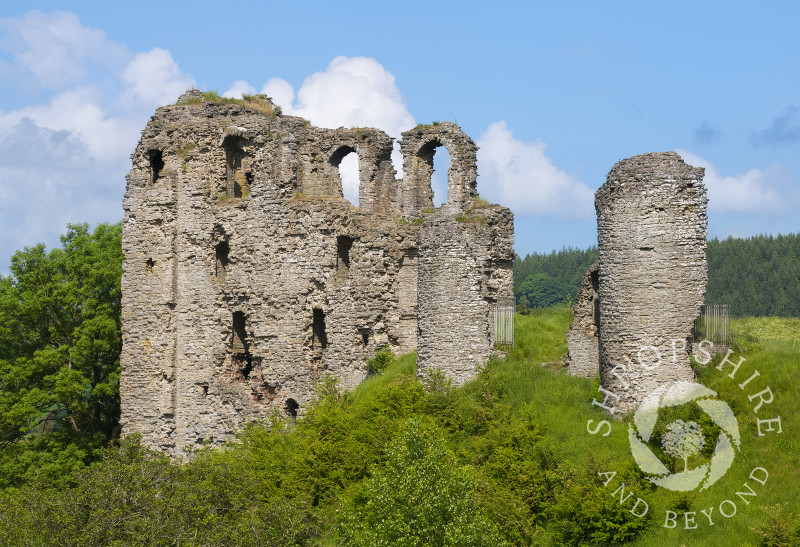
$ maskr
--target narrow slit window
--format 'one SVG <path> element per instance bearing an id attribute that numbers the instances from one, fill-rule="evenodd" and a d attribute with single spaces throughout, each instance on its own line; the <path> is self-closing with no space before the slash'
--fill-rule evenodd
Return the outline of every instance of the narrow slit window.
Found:
<path id="1" fill-rule="evenodd" d="M 227 241 L 221 241 L 215 246 L 216 266 L 216 276 L 219 278 L 224 278 L 229 262 L 229 246 Z"/>
<path id="2" fill-rule="evenodd" d="M 235 355 L 248 355 L 249 351 L 246 333 L 246 322 L 244 312 L 238 311 L 233 313 L 232 326 L 232 353 Z"/>
<path id="3" fill-rule="evenodd" d="M 163 155 L 162 151 L 158 150 L 149 151 L 150 174 L 151 182 L 155 183 L 158 179 L 165 166 L 163 159 Z"/>
<path id="4" fill-rule="evenodd" d="M 312 339 L 312 348 L 316 342 L 320 345 L 321 349 L 325 349 L 328 344 L 327 336 L 326 332 L 325 315 L 323 310 L 319 308 L 313 308 Z"/>
<path id="5" fill-rule="evenodd" d="M 350 264 L 350 251 L 353 243 L 353 239 L 347 236 L 337 236 L 337 267 L 342 265 L 346 268 L 349 268 Z"/>

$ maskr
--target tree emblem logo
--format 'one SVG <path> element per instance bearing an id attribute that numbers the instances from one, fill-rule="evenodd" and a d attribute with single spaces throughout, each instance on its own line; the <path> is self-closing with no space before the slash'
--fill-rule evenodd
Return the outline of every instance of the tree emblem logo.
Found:
<path id="1" fill-rule="evenodd" d="M 716 392 L 698 383 L 679 381 L 658 388 L 645 398 L 635 412 L 633 424 L 629 424 L 629 438 L 632 454 L 638 465 L 652 483 L 674 491 L 691 491 L 701 486 L 700 491 L 708 488 L 723 476 L 732 464 L 736 450 L 740 445 L 738 423 L 728 404 L 716 398 Z M 689 469 L 689 458 L 700 453 L 707 444 L 703 428 L 694 420 L 677 419 L 667 425 L 660 439 L 663 453 L 683 461 L 683 471 L 671 472 L 647 444 L 653 437 L 660 410 L 671 407 L 676 407 L 694 402 L 710 419 L 720 429 L 710 461 L 705 461 Z"/>

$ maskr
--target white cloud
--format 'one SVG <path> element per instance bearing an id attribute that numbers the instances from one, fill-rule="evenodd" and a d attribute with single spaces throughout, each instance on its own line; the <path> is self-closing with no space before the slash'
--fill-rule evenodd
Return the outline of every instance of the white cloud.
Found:
<path id="1" fill-rule="evenodd" d="M 237 99 L 241 98 L 245 94 L 255 94 L 256 92 L 255 88 L 245 81 L 243 80 L 238 80 L 233 83 L 229 89 L 222 94 L 223 97 L 233 98 Z"/>
<path id="2" fill-rule="evenodd" d="M 577 178 L 557 168 L 545 154 L 546 144 L 540 141 L 526 143 L 515 138 L 504 122 L 500 121 L 489 126 L 479 141 L 478 161 L 479 173 L 478 189 L 481 195 L 491 201 L 509 206 L 516 213 L 522 215 L 542 215 L 566 218 L 584 218 L 594 214 L 594 191 Z"/>
<path id="3" fill-rule="evenodd" d="M 0 55 L 7 52 L 9 60 L 0 63 L 5 88 L 34 98 L 26 107 L 0 113 L 0 223 L 0 272 L 6 268 L 8 258 L 14 250 L 43 241 L 49 246 L 56 245 L 66 222 L 86 222 L 117 221 L 122 217 L 121 202 L 125 184 L 124 175 L 130 168 L 129 157 L 147 120 L 155 107 L 172 102 L 193 83 L 192 78 L 181 70 L 168 51 L 158 48 L 135 54 L 119 43 L 109 40 L 102 30 L 85 27 L 74 14 L 62 12 L 49 14 L 33 11 L 18 18 L 0 18 Z"/>
<path id="4" fill-rule="evenodd" d="M 96 88 L 89 86 L 69 89 L 55 95 L 48 104 L 28 107 L 0 116 L 0 131 L 6 130 L 26 118 L 35 122 L 39 127 L 54 131 L 68 131 L 85 144 L 87 149 L 83 154 L 102 160 L 119 159 L 125 150 L 130 150 L 135 145 L 137 133 L 131 122 L 123 118 L 110 117 L 107 108 L 102 105 L 102 93 Z"/>
<path id="5" fill-rule="evenodd" d="M 265 94 L 272 98 L 273 102 L 279 106 L 288 113 L 293 106 L 295 95 L 292 85 L 283 79 L 275 77 L 276 78 L 270 78 L 262 88 L 261 93 Z"/>
<path id="6" fill-rule="evenodd" d="M 125 69 L 122 74 L 122 80 L 129 88 L 127 93 L 137 100 L 151 108 L 172 103 L 185 91 L 194 85 L 194 80 L 189 76 L 181 71 L 178 65 L 173 59 L 169 51 L 159 48 L 154 48 L 148 52 L 137 54 L 132 61 Z"/>
<path id="7" fill-rule="evenodd" d="M 49 246 L 58 245 L 58 234 L 63 233 L 66 223 L 116 221 L 122 218 L 121 199 L 121 186 L 113 176 L 116 170 L 113 163 L 97 161 L 92 158 L 83 142 L 69 131 L 54 131 L 40 127 L 27 117 L 13 126 L 0 131 L 0 192 L 3 196 L 0 209 L 0 272 L 6 269 L 8 257 L 17 249 L 43 241 Z"/>
<path id="8" fill-rule="evenodd" d="M 301 116 L 322 127 L 377 127 L 397 139 L 401 132 L 415 126 L 414 118 L 408 110 L 403 97 L 396 85 L 395 77 L 374 59 L 363 57 L 340 57 L 333 58 L 326 71 L 313 74 L 305 79 L 297 94 L 296 103 L 288 107 L 289 113 Z"/>
<path id="9" fill-rule="evenodd" d="M 108 67 L 119 66 L 129 55 L 124 46 L 108 40 L 104 31 L 82 26 L 77 16 L 68 12 L 58 12 L 47 14 L 37 11 L 32 11 L 19 18 L 5 18 L 0 20 L 0 29 L 6 31 L 6 36 L 0 44 L 0 48 L 11 52 L 19 69 L 30 72 L 44 87 L 55 88 L 77 83 L 87 75 L 87 62 L 92 61 L 98 62 Z"/>
<path id="10" fill-rule="evenodd" d="M 772 187 L 765 173 L 759 169 L 751 169 L 745 173 L 731 176 L 722 176 L 711 163 L 703 158 L 685 150 L 677 149 L 678 154 L 690 165 L 705 168 L 704 183 L 707 189 L 709 202 L 708 207 L 710 212 L 782 212 L 785 207 L 776 189 Z"/>

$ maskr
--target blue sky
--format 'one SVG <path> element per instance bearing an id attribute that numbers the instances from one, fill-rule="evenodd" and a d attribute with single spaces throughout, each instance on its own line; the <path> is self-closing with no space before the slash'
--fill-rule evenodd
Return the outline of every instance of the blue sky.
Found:
<path id="1" fill-rule="evenodd" d="M 394 136 L 415 124 L 441 120 L 456 121 L 479 145 L 479 193 L 515 211 L 517 253 L 546 252 L 566 246 L 587 247 L 597 241 L 592 196 L 616 161 L 639 153 L 676 150 L 691 164 L 705 166 L 709 199 L 709 235 L 719 237 L 800 232 L 800 32 L 800 3 L 776 2 L 758 6 L 742 2 L 671 3 L 399 2 L 205 2 L 65 3 L 35 2 L 0 7 L 0 272 L 5 272 L 13 250 L 40 242 L 55 246 L 67 222 L 119 221 L 124 180 L 139 133 L 157 106 L 174 102 L 180 92 L 191 86 L 233 94 L 266 91 L 288 112 L 303 115 L 319 126 L 375 125 Z M 435 166 L 442 173 L 447 159 L 438 151 Z"/>

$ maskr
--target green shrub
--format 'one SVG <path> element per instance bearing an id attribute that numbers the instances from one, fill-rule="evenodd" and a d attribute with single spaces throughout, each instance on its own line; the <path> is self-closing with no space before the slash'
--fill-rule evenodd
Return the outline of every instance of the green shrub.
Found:
<path id="1" fill-rule="evenodd" d="M 355 546 L 459 546 L 496 546 L 504 544 L 493 526 L 485 519 L 475 504 L 475 481 L 467 470 L 458 466 L 453 457 L 445 448 L 444 435 L 428 420 L 412 419 L 405 423 L 387 451 L 388 455 L 387 467 L 362 483 L 340 515 L 340 527 L 338 533 L 345 544 Z"/>
<path id="2" fill-rule="evenodd" d="M 372 358 L 365 359 L 367 371 L 372 374 L 377 374 L 384 371 L 395 361 L 395 357 L 388 346 L 382 346 L 375 354 Z"/>
<path id="3" fill-rule="evenodd" d="M 629 474 L 620 482 L 619 474 L 608 486 L 604 487 L 595 468 L 583 473 L 565 473 L 561 480 L 558 501 L 550 512 L 552 527 L 560 545 L 581 546 L 588 545 L 601 547 L 622 544 L 635 538 L 645 529 L 650 519 L 650 511 L 643 517 L 637 517 L 630 512 L 634 502 L 620 504 L 619 494 L 613 494 L 622 482 L 626 482 L 625 495 L 633 491 L 630 500 L 636 500 L 644 488 L 633 475 Z"/>
<path id="4" fill-rule="evenodd" d="M 779 504 L 766 509 L 766 518 L 763 524 L 752 531 L 760 538 L 760 545 L 768 547 L 788 547 L 795 546 L 800 544 L 800 520 L 792 514 L 784 514 L 782 505 Z"/>

